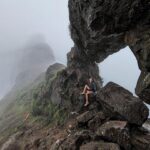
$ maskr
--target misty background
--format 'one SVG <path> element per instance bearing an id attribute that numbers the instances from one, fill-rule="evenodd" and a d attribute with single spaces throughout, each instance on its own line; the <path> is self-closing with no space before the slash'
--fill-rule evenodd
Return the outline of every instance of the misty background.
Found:
<path id="1" fill-rule="evenodd" d="M 0 98 L 2 98 L 11 88 L 15 83 L 15 80 L 17 75 L 18 69 L 17 63 L 21 57 L 24 52 L 25 54 L 27 50 L 25 47 L 32 41 L 33 37 L 39 36 L 43 38 L 46 44 L 48 44 L 53 51 L 56 61 L 61 63 L 66 64 L 66 53 L 70 51 L 70 47 L 74 46 L 69 34 L 69 29 L 68 0 L 6 0 L 0 0 Z M 136 85 L 137 80 L 139 76 L 140 72 L 138 68 L 136 59 L 128 47 L 119 52 L 110 56 L 103 62 L 99 64 L 100 68 L 100 74 L 103 78 L 105 84 L 110 81 L 113 81 L 123 86 L 129 90 L 134 93 L 134 89 Z"/>

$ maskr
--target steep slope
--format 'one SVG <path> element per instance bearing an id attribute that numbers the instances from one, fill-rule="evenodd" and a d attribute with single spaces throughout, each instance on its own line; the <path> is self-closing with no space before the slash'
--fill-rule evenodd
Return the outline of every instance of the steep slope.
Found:
<path id="1" fill-rule="evenodd" d="M 50 47 L 43 38 L 40 38 L 36 36 L 35 37 L 30 39 L 28 43 L 21 49 L 20 49 L 13 54 L 13 55 L 17 55 L 13 57 L 16 57 L 16 61 L 11 72 L 12 80 L 15 80 L 15 83 L 9 92 L 0 102 L 0 116 L 1 114 L 9 103 L 15 99 L 17 94 L 18 94 L 18 90 L 20 90 L 28 86 L 30 87 L 29 84 L 31 85 L 35 79 L 39 78 L 39 82 L 38 80 L 36 80 L 38 84 L 41 81 L 40 76 L 45 72 L 49 65 L 53 63 L 55 60 L 55 58 L 52 50 Z"/>
<path id="2" fill-rule="evenodd" d="M 149 132 L 144 128 L 140 126 L 146 119 L 148 114 L 148 110 L 141 100 L 133 96 L 130 92 L 116 84 L 111 82 L 109 83 L 97 93 L 96 99 L 91 97 L 90 100 L 90 105 L 86 108 L 81 108 L 79 112 L 74 112 L 68 113 L 68 118 L 63 125 L 57 124 L 50 124 L 50 126 L 44 126 L 40 124 L 34 123 L 29 120 L 25 123 L 24 127 L 19 130 L 8 139 L 2 146 L 2 150 L 8 150 L 12 148 L 20 150 L 42 150 L 40 149 L 49 150 L 98 150 L 96 149 L 105 150 L 149 150 L 150 146 L 150 137 Z M 134 108 L 137 104 L 139 107 Z M 55 116 L 58 111 L 56 111 L 54 115 Z M 63 115 L 61 113 L 61 118 Z"/>
<path id="3" fill-rule="evenodd" d="M 26 43 L 19 47 L 14 49 L 10 49 L 10 51 L 2 52 L 1 51 L 0 58 L 0 69 L 1 67 L 0 72 L 1 76 L 0 81 L 1 86 L 0 87 L 0 99 L 7 94 L 15 84 L 19 86 L 19 87 L 29 83 L 39 76 L 42 72 L 46 71 L 47 67 L 52 63 L 56 60 L 55 59 L 52 48 L 49 45 L 42 35 L 37 35 L 29 37 L 29 39 Z M 13 87 L 16 88 L 18 87 Z"/>
<path id="4" fill-rule="evenodd" d="M 64 67 L 63 65 L 56 63 L 49 67 L 47 73 L 43 73 L 37 78 L 32 82 L 26 86 L 22 87 L 19 89 L 12 90 L 0 103 L 1 103 L 0 108 L 2 107 L 3 109 L 1 110 L 0 119 L 0 144 L 2 144 L 11 134 L 15 133 L 18 129 L 23 127 L 24 125 L 24 120 L 28 114 L 32 114 L 34 110 L 34 109 L 38 109 L 34 104 L 34 95 L 39 91 L 41 91 L 41 87 L 45 85 L 47 78 L 52 79 L 56 76 L 57 72 L 63 69 Z M 30 121 L 32 122 L 34 119 L 32 121 L 32 116 Z"/>

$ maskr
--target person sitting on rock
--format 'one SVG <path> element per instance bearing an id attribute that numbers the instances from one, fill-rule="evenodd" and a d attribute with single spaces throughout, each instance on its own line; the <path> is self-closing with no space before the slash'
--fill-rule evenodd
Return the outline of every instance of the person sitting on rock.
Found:
<path id="1" fill-rule="evenodd" d="M 89 83 L 85 85 L 83 92 L 80 94 L 85 94 L 85 97 L 86 101 L 84 105 L 84 106 L 88 106 L 89 104 L 89 98 L 88 98 L 90 94 L 95 94 L 96 90 L 96 84 L 91 76 L 89 79 Z"/>

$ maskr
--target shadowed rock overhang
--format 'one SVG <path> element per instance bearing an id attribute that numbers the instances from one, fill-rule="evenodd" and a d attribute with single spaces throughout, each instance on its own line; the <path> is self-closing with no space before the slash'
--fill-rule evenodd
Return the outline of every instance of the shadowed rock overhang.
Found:
<path id="1" fill-rule="evenodd" d="M 141 72 L 136 88 L 136 93 L 145 102 L 150 104 L 150 4 L 149 0 L 136 0 L 132 1 L 128 0 L 109 0 L 111 1 L 105 0 L 69 0 L 70 27 L 71 35 L 78 53 L 84 54 L 83 57 L 84 60 L 84 55 L 92 62 L 100 63 L 110 55 L 118 51 L 127 46 L 129 46 L 136 58 Z"/>

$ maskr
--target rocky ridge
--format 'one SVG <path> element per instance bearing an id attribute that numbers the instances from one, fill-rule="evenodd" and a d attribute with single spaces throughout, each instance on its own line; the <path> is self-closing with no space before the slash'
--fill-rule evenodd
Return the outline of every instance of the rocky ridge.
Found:
<path id="1" fill-rule="evenodd" d="M 25 128 L 11 136 L 2 146 L 2 150 L 8 150 L 12 148 L 17 149 L 31 150 L 29 149 L 38 150 L 150 150 L 150 132 L 146 128 L 142 126 L 147 119 L 149 113 L 148 109 L 139 98 L 135 97 L 128 91 L 122 87 L 114 83 L 110 82 L 103 88 L 99 90 L 96 96 L 96 100 L 94 97 L 90 97 L 90 105 L 85 108 L 82 104 L 82 108 L 77 112 L 70 112 L 68 119 L 63 126 L 48 127 L 44 127 L 40 126 L 26 124 Z M 136 105 L 141 107 L 135 107 Z M 120 103 L 117 101 L 120 100 Z M 111 103 L 110 98 L 112 101 Z"/>
<path id="2" fill-rule="evenodd" d="M 144 130 L 142 126 L 147 119 L 149 114 L 149 110 L 143 102 L 150 104 L 150 87 L 149 83 L 150 61 L 149 59 L 150 53 L 149 47 L 150 43 L 149 29 L 150 25 L 150 4 L 148 0 L 139 0 L 133 1 L 119 0 L 115 1 L 99 0 L 69 0 L 69 13 L 71 37 L 74 42 L 74 46 L 68 54 L 67 57 L 68 62 L 65 70 L 59 74 L 54 83 L 54 87 L 60 85 L 60 89 L 57 92 L 58 103 L 67 108 L 78 112 L 83 111 L 83 114 L 77 117 L 77 122 L 79 130 L 72 134 L 63 142 L 59 145 L 57 149 L 75 150 L 80 149 L 104 149 L 145 150 L 150 149 L 149 136 L 149 132 Z M 97 63 L 100 63 L 110 55 L 117 52 L 127 46 L 129 46 L 136 58 L 141 72 L 135 91 L 139 98 L 133 96 L 133 94 L 118 85 L 114 83 L 110 83 L 102 88 L 102 81 L 99 75 L 99 71 L 97 68 Z M 98 90 L 96 99 L 89 107 L 86 112 L 81 106 L 80 100 L 85 101 L 79 94 L 89 76 L 92 76 L 98 86 Z"/>
<path id="3" fill-rule="evenodd" d="M 147 119 L 149 112 L 147 107 L 143 104 L 141 100 L 133 96 L 130 92 L 116 84 L 111 82 L 109 83 L 103 88 L 99 91 L 96 97 L 96 102 L 92 97 L 88 108 L 82 109 L 80 113 L 74 116 L 75 122 L 68 124 L 67 128 L 69 132 L 67 137 L 58 141 L 52 145 L 51 150 L 110 150 L 150 150 L 150 133 L 146 129 L 141 126 Z M 139 108 L 134 106 L 138 106 L 139 104 Z"/>

